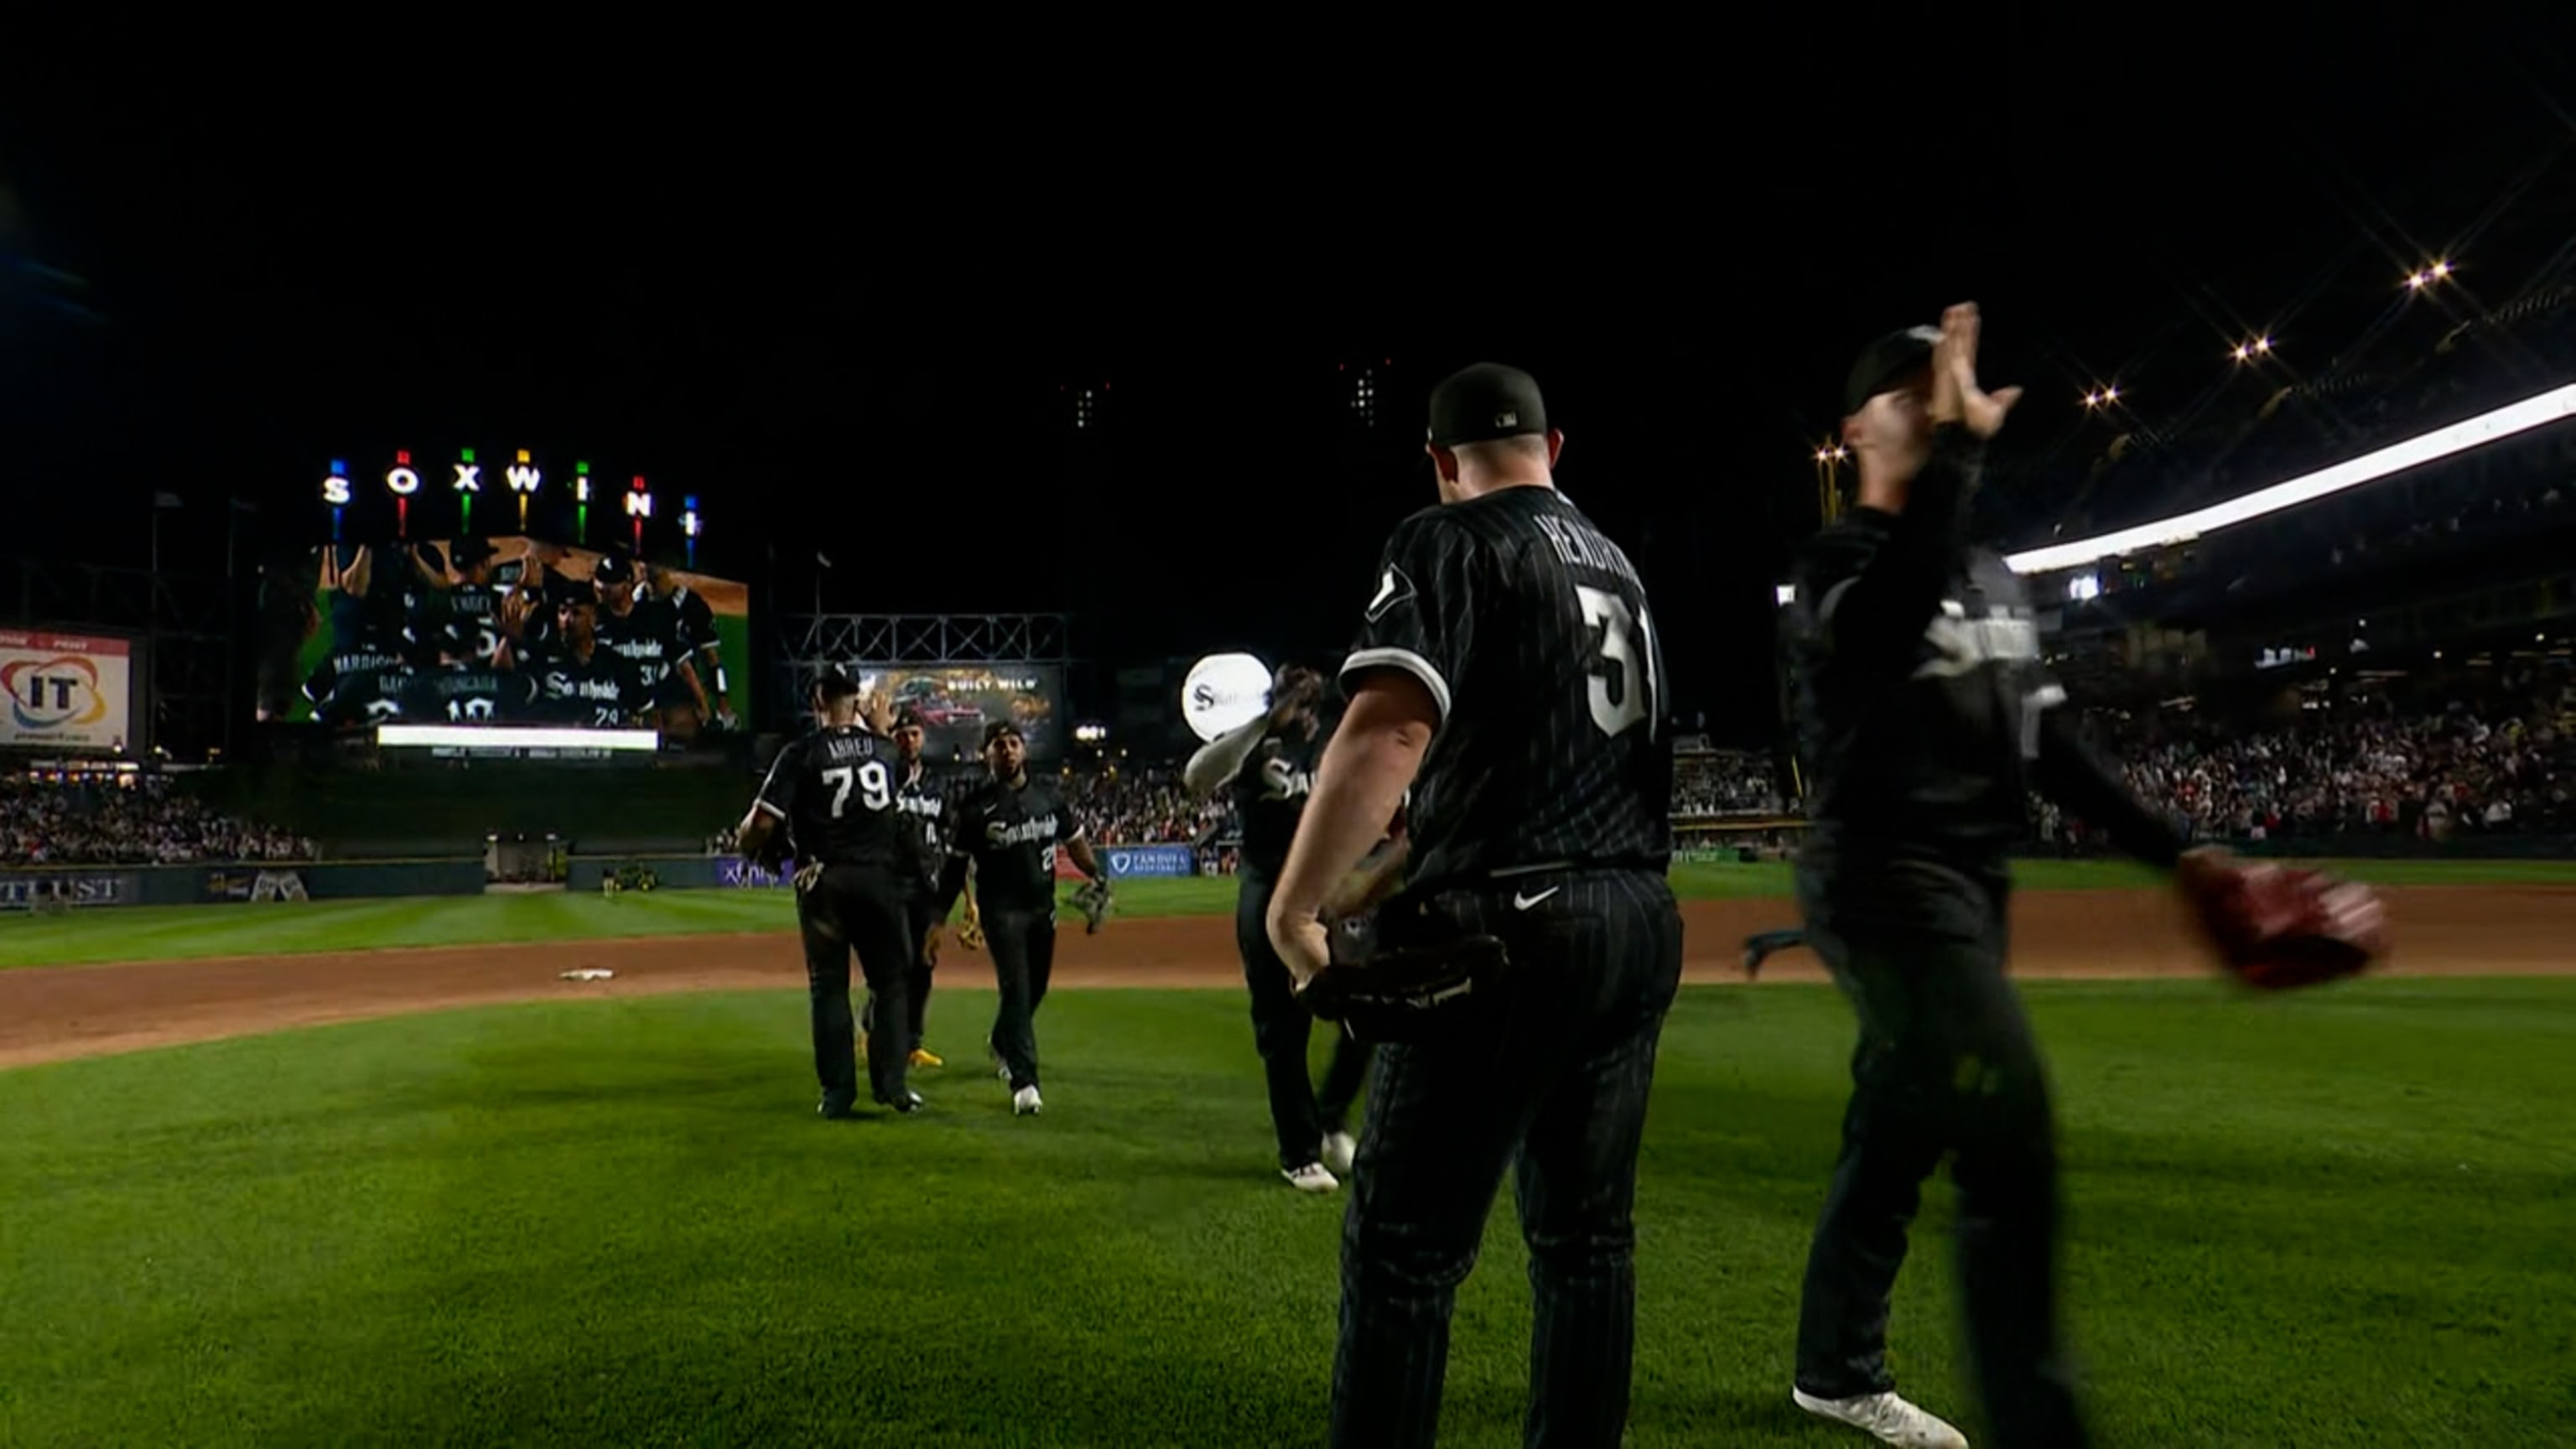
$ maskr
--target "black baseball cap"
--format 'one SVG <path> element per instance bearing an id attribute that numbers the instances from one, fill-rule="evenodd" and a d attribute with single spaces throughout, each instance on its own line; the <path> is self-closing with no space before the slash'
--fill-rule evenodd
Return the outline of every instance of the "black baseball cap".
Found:
<path id="1" fill-rule="evenodd" d="M 1855 362 L 1847 380 L 1845 415 L 1859 412 L 1871 397 L 1889 390 L 1912 373 L 1928 365 L 1941 335 L 1938 327 L 1923 324 L 1887 334 L 1868 345 Z"/>
<path id="2" fill-rule="evenodd" d="M 893 727 L 898 730 L 908 728 L 926 728 L 925 721 L 919 712 L 913 708 L 907 707 L 896 711 L 893 722 Z"/>
<path id="3" fill-rule="evenodd" d="M 828 702 L 856 697 L 861 691 L 858 681 L 838 664 L 825 667 L 817 676 L 815 690 Z"/>
<path id="4" fill-rule="evenodd" d="M 1019 727 L 1014 721 L 1005 719 L 988 722 L 983 732 L 982 742 L 984 747 L 989 747 L 997 740 L 1005 736 L 1020 739 L 1025 743 L 1025 737 Z"/>
<path id="5" fill-rule="evenodd" d="M 1430 397 L 1428 439 L 1433 446 L 1444 448 L 1527 435 L 1545 435 L 1549 429 L 1543 400 L 1537 382 L 1526 372 L 1501 364 L 1479 363 L 1453 374 L 1435 387 Z"/>
<path id="6" fill-rule="evenodd" d="M 634 568 L 622 554 L 612 553 L 601 556 L 595 568 L 594 577 L 598 582 L 612 585 L 632 582 L 635 577 Z"/>

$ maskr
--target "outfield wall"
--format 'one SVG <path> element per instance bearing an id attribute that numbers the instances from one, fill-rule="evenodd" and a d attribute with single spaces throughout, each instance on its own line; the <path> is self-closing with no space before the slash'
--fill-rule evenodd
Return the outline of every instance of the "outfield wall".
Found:
<path id="1" fill-rule="evenodd" d="M 69 867 L 54 869 L 0 871 L 0 911 L 26 911 L 47 895 L 62 894 L 76 908 L 186 905 L 276 899 L 358 899 L 481 895 L 486 890 L 486 870 L 480 858 L 357 862 L 268 862 L 214 865 Z"/>
<path id="2" fill-rule="evenodd" d="M 701 889 L 775 886 L 779 881 L 736 856 L 601 853 L 577 855 L 568 866 L 567 887 L 576 891 L 599 891 L 603 877 L 629 864 L 651 870 L 660 889 Z M 1097 846 L 1098 856 L 1114 879 L 1183 878 L 1199 875 L 1196 852 L 1189 844 L 1144 844 Z M 1067 853 L 1058 851 L 1058 878 L 1080 879 Z"/>
<path id="3" fill-rule="evenodd" d="M 2262 841 L 2215 841 L 2236 854 L 2257 858 L 2375 860 L 2482 860 L 2503 861 L 2576 860 L 2576 836 L 2560 833 L 2498 833 L 2458 832 L 2439 842 L 2406 831 L 2317 837 L 2279 837 Z M 1793 853 L 1805 837 L 1809 822 L 1801 818 L 1749 818 L 1676 821 L 1676 858 L 1708 864 Z M 2013 850 L 2016 859 L 2113 859 L 2118 853 L 2106 846 L 2054 847 L 2031 842 Z"/>

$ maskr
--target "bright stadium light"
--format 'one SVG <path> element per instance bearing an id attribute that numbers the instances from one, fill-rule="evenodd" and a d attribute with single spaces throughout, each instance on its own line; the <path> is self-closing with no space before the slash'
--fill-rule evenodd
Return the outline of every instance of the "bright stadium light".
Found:
<path id="1" fill-rule="evenodd" d="M 1794 585 L 1788 584 L 1782 584 L 1775 587 L 1775 601 L 1778 605 L 1784 607 L 1793 604 L 1796 599 L 1796 590 Z"/>
<path id="2" fill-rule="evenodd" d="M 2191 541 L 2208 533 L 2323 498 L 2500 440 L 2576 417 L 2576 384 L 2571 384 L 2296 478 L 2203 509 L 2077 541 L 2024 551 L 2005 560 L 2016 574 L 2046 573 L 2111 556 Z"/>
<path id="3" fill-rule="evenodd" d="M 376 729 L 377 745 L 388 748 L 567 749 L 625 752 L 652 752 L 659 748 L 659 733 L 651 729 L 607 729 L 409 724 L 384 724 Z"/>
<path id="4" fill-rule="evenodd" d="M 2082 602 L 2097 599 L 2101 591 L 2098 575 L 2087 573 L 2069 580 L 2066 597 L 2073 602 Z"/>

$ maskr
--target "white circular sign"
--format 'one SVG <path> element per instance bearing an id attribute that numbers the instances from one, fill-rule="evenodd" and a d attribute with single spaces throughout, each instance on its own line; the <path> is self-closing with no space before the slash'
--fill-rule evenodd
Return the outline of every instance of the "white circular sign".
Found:
<path id="1" fill-rule="evenodd" d="M 1185 722 L 1202 741 L 1212 741 L 1268 710 L 1272 670 L 1260 660 L 1247 652 L 1202 657 L 1188 672 L 1182 692 L 1182 708 Z"/>

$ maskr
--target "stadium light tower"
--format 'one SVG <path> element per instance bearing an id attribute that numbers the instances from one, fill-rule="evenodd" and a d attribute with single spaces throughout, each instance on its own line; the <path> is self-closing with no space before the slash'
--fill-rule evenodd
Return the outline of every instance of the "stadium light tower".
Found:
<path id="1" fill-rule="evenodd" d="M 1818 445 L 1814 452 L 1817 477 L 1819 516 L 1824 525 L 1829 526 L 1840 520 L 1842 498 L 1839 482 L 1839 465 L 1849 457 L 1849 449 L 1831 441 Z"/>
<path id="2" fill-rule="evenodd" d="M 2419 291 L 2437 282 L 2448 279 L 2452 272 L 2451 264 L 2444 258 L 2408 275 L 2404 284 L 2408 290 Z"/>
<path id="3" fill-rule="evenodd" d="M 2233 360 L 2240 363 L 2248 362 L 2260 356 L 2269 356 L 2274 342 L 2267 335 L 2252 340 L 2238 344 L 2232 351 Z"/>

